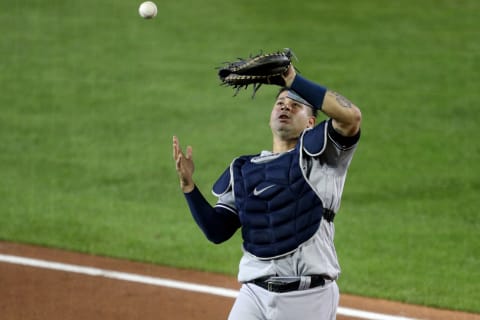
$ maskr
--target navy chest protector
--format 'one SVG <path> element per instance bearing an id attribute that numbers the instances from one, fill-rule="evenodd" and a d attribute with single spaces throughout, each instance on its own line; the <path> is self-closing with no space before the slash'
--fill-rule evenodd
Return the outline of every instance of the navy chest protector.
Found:
<path id="1" fill-rule="evenodd" d="M 324 151 L 326 135 L 326 123 L 324 122 L 313 129 L 305 131 L 294 150 L 283 154 L 269 161 L 262 161 L 260 156 L 243 156 L 234 160 L 231 165 L 214 185 L 213 192 L 218 196 L 232 189 L 235 197 L 235 203 L 242 226 L 243 245 L 245 250 L 260 258 L 270 258 L 283 255 L 293 251 L 301 244 L 311 238 L 319 228 L 323 213 L 323 206 L 321 200 L 307 182 L 301 169 L 301 158 L 306 154 L 313 156 L 319 155 Z"/>

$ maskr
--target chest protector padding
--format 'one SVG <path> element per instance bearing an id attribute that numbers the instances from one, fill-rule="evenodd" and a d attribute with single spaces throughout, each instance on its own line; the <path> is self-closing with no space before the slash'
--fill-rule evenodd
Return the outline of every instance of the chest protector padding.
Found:
<path id="1" fill-rule="evenodd" d="M 235 201 L 242 226 L 242 232 L 244 243 L 244 249 L 258 257 L 265 258 L 278 256 L 293 251 L 302 243 L 311 238 L 318 229 L 322 217 L 323 209 L 321 201 L 306 181 L 300 168 L 299 159 L 299 144 L 296 149 L 268 162 L 252 162 L 252 156 L 246 156 L 238 158 L 232 163 L 233 185 L 235 196 Z"/>

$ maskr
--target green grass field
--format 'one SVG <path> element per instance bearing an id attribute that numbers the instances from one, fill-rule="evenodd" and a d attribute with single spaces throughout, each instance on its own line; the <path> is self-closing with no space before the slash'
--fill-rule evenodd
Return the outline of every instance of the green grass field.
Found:
<path id="1" fill-rule="evenodd" d="M 233 98 L 232 91 L 219 85 L 215 68 L 224 61 L 262 51 L 292 48 L 300 60 L 295 64 L 302 74 L 346 95 L 363 110 L 363 135 L 348 176 L 340 213 L 336 220 L 336 244 L 343 272 L 339 282 L 342 292 L 480 313 L 480 197 L 479 95 L 480 72 L 480 4 L 477 0 L 373 1 L 227 1 L 221 0 L 160 2 L 157 19 L 143 21 L 136 12 L 140 1 L 114 0 L 94 1 L 26 0 L 0 3 L 0 181 L 0 239 L 51 246 L 84 252 L 181 267 L 236 274 L 241 242 L 238 234 L 229 242 L 218 246 L 208 243 L 192 220 L 180 192 L 171 155 L 171 138 L 174 134 L 194 148 L 197 184 L 214 203 L 208 189 L 235 156 L 270 148 L 271 142 L 268 119 L 276 88 L 263 86 L 252 101 L 250 89 Z"/>

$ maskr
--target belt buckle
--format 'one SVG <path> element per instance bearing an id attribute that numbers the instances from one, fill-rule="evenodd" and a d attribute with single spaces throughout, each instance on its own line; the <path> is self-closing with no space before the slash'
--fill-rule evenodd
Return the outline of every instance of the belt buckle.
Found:
<path id="1" fill-rule="evenodd" d="M 267 286 L 267 290 L 271 292 L 283 292 L 282 287 L 290 284 L 294 282 L 296 282 L 295 277 L 272 277 L 266 280 Z"/>
<path id="2" fill-rule="evenodd" d="M 267 290 L 271 292 L 281 292 L 279 291 L 280 287 L 278 286 L 281 286 L 285 284 L 286 283 L 282 281 L 274 278 L 269 278 L 271 279 L 266 280 L 267 286 Z"/>
<path id="3" fill-rule="evenodd" d="M 273 291 L 273 282 L 267 280 L 267 290 L 271 292 Z"/>

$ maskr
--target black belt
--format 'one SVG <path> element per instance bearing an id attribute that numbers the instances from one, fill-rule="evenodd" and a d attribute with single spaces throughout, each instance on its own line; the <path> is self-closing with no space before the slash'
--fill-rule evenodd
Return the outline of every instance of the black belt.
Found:
<path id="1" fill-rule="evenodd" d="M 297 277 L 265 277 L 257 279 L 250 282 L 271 292 L 281 293 L 299 290 L 303 290 L 316 287 L 325 285 L 325 276 L 321 275 L 311 275 L 313 276 Z"/>

